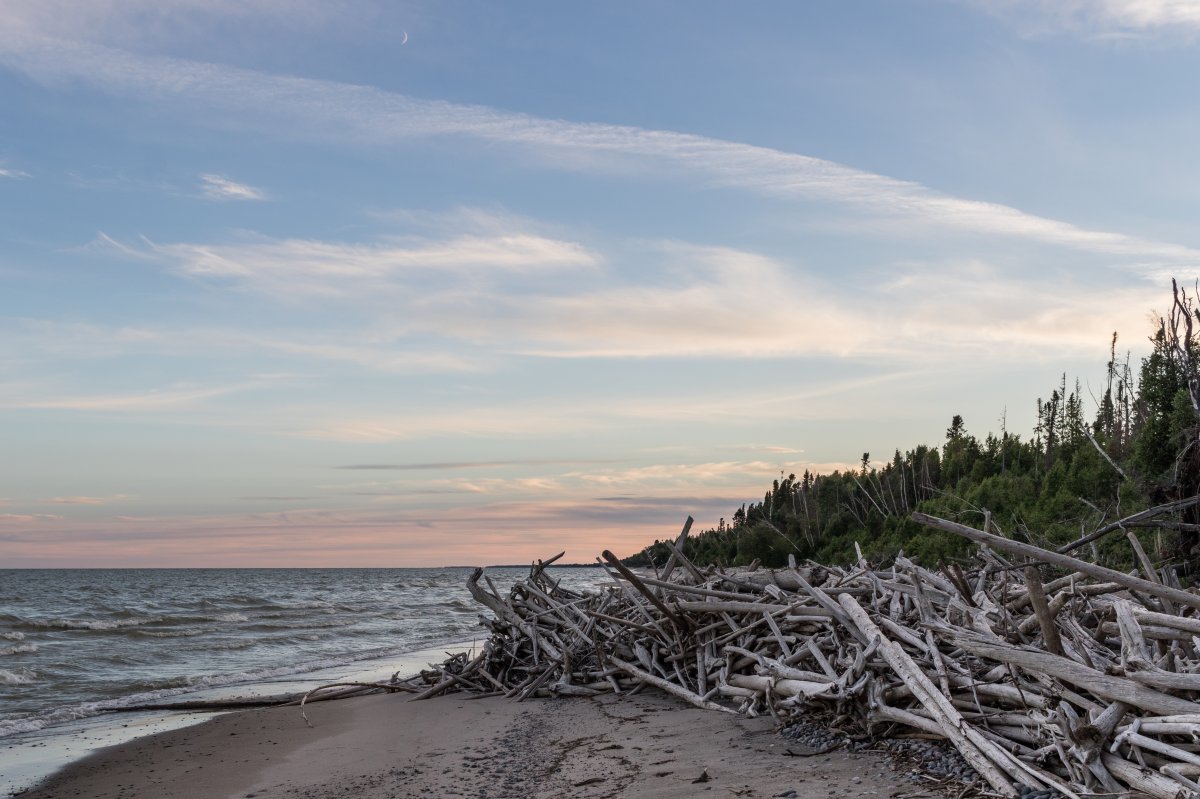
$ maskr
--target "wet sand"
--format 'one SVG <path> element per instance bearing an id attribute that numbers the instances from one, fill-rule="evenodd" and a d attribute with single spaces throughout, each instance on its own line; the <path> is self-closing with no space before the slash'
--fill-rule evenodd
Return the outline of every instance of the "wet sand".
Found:
<path id="1" fill-rule="evenodd" d="M 221 715 L 200 725 L 143 738 L 95 753 L 20 796 L 24 799 L 322 799 L 406 799 L 420 797 L 473 797 L 477 799 L 526 799 L 628 797 L 883 797 L 890 799 L 929 796 L 894 772 L 882 757 L 838 751 L 811 757 L 795 756 L 792 743 L 777 736 L 771 718 L 746 719 L 692 708 L 667 697 L 647 693 L 639 696 L 532 700 L 520 703 L 500 698 L 470 700 L 458 695 L 413 703 L 405 694 L 379 695 L 315 704 L 307 710 L 313 726 L 307 727 L 294 706 Z"/>

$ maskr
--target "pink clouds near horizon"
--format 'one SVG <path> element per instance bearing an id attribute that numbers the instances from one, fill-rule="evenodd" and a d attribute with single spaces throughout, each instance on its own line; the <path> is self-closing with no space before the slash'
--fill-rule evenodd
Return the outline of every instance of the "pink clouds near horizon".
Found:
<path id="1" fill-rule="evenodd" d="M 412 567 L 528 563 L 566 550 L 565 561 L 589 563 L 606 548 L 627 556 L 657 539 L 674 537 L 686 515 L 730 515 L 742 500 L 728 496 L 709 500 L 617 497 L 589 502 L 516 502 L 447 510 L 391 512 L 305 510 L 226 517 L 115 517 L 99 522 L 67 520 L 60 516 L 0 514 L 0 548 L 4 567 L 56 568 L 89 567 Z"/>

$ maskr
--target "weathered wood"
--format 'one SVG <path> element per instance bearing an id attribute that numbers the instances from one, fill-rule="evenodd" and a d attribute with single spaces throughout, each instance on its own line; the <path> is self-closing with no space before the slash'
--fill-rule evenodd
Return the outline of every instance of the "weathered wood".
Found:
<path id="1" fill-rule="evenodd" d="M 1026 585 L 1031 604 L 1038 621 L 1047 650 L 1058 657 L 1064 655 L 1061 639 L 1054 621 L 1054 615 L 1057 611 L 1052 612 L 1047 600 L 1037 567 L 1032 565 L 1025 568 Z"/>
<path id="2" fill-rule="evenodd" d="M 943 733 L 955 746 L 967 761 L 984 777 L 994 790 L 1007 797 L 1016 797 L 1019 793 L 1013 788 L 1011 779 L 1000 768 L 1007 766 L 1011 769 L 1011 764 L 1002 756 L 1006 762 L 999 764 L 993 762 L 991 752 L 971 735 L 972 730 L 950 704 L 948 698 L 941 696 L 903 649 L 884 634 L 852 597 L 844 596 L 839 600 L 848 617 L 868 639 L 876 638 L 882 641 L 879 651 L 892 667 L 905 681 L 941 728 Z M 944 702 L 938 700 L 939 695 Z"/>
<path id="3" fill-rule="evenodd" d="M 404 683 L 402 690 L 425 693 L 465 691 L 475 695 L 503 693 L 515 698 L 633 693 L 657 687 L 697 707 L 754 715 L 770 713 L 781 725 L 800 713 L 825 708 L 857 735 L 891 729 L 943 736 L 964 754 L 995 793 L 1012 797 L 1015 782 L 1054 790 L 1067 797 L 1141 790 L 1193 794 L 1200 768 L 1200 630 L 1200 595 L 1182 590 L 1170 571 L 1158 574 L 1140 557 L 1146 574 L 1136 577 L 919 513 L 913 518 L 967 537 L 984 546 L 975 560 L 933 571 L 901 556 L 887 569 L 860 558 L 849 568 L 790 562 L 788 570 L 729 573 L 699 569 L 674 544 L 675 568 L 649 578 L 622 568 L 610 551 L 601 562 L 614 582 L 594 595 L 572 593 L 553 580 L 542 561 L 504 597 L 473 574 L 472 595 L 494 612 L 484 623 L 492 633 L 476 668 L 464 655 Z M 1071 573 L 1043 584 L 1037 563 L 1062 567 Z M 995 552 L 1015 552 L 1016 567 Z M 1159 771 L 1148 777 L 1139 769 L 1143 763 Z"/>
<path id="4" fill-rule="evenodd" d="M 694 521 L 694 520 L 689 514 L 674 544 L 672 551 L 664 568 L 660 576 L 662 580 L 669 581 L 673 572 L 676 567 L 687 560 L 683 556 L 683 547 Z"/>
<path id="5" fill-rule="evenodd" d="M 678 629 L 686 629 L 686 624 L 681 617 L 665 605 L 654 592 L 649 590 L 645 584 L 631 571 L 609 550 L 605 550 L 602 554 L 605 560 L 625 578 L 630 584 L 647 598 L 664 616 L 675 624 Z"/>
<path id="6" fill-rule="evenodd" d="M 948 631 L 947 636 L 957 646 L 974 655 L 1011 664 L 1027 670 L 1039 672 L 1073 684 L 1109 701 L 1119 701 L 1161 714 L 1200 712 L 1200 704 L 1166 694 L 1146 687 L 1130 679 L 1104 674 L 1069 659 L 1027 647 L 1019 647 L 983 639 L 977 635 L 960 631 Z"/>
<path id="7" fill-rule="evenodd" d="M 1101 759 L 1104 765 L 1112 775 L 1132 789 L 1158 799 L 1196 799 L 1169 777 L 1162 775 L 1112 754 L 1104 754 Z"/>
<path id="8" fill-rule="evenodd" d="M 1200 610 L 1200 596 L 1189 592 L 1162 585 L 1037 547 L 997 536 L 960 524 L 921 513 L 914 513 L 911 518 L 918 523 L 960 535 L 976 542 L 1076 571 L 1083 572 L 1095 578 L 1119 584 L 1127 588 L 1162 598 Z"/>
<path id="9" fill-rule="evenodd" d="M 1200 495 L 1166 503 L 1144 510 L 1108 524 L 1078 539 L 1060 547 L 1055 551 L 1059 554 L 1064 554 L 1094 541 L 1111 532 L 1133 526 L 1143 520 L 1186 509 L 1200 503 Z"/>
<path id="10" fill-rule="evenodd" d="M 702 697 L 667 680 L 663 679 L 619 658 L 610 655 L 606 658 L 621 670 L 640 681 L 658 688 L 699 708 L 725 713 L 736 714 L 736 712 L 722 705 L 706 700 Z"/>
<path id="11" fill-rule="evenodd" d="M 479 586 L 478 581 L 483 575 L 483 569 L 477 567 L 468 579 L 467 584 L 468 589 L 474 599 L 487 607 L 495 613 L 497 617 L 523 630 L 546 651 L 551 658 L 560 660 L 561 654 L 558 649 L 549 642 L 545 641 L 535 625 L 530 624 L 523 618 L 510 606 L 497 599 Z"/>

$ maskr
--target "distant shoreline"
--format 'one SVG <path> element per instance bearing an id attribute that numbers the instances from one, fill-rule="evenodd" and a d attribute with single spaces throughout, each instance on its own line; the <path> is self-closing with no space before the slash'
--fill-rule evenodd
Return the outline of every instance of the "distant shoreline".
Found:
<path id="1" fill-rule="evenodd" d="M 338 571 L 368 570 L 469 569 L 479 568 L 496 569 L 504 568 L 519 569 L 531 568 L 534 564 L 528 563 L 514 564 L 458 565 L 420 566 L 5 566 L 0 568 L 0 572 L 9 571 L 183 571 L 187 570 L 202 571 L 236 570 L 249 571 L 315 571 L 319 570 Z M 557 563 L 544 567 L 549 570 L 569 568 L 602 568 L 600 563 Z"/>
<path id="2" fill-rule="evenodd" d="M 548 570 L 553 570 L 567 568 L 602 568 L 600 563 L 570 563 L 562 564 L 556 563 L 545 568 Z M 481 567 L 483 568 L 530 568 L 532 564 L 493 564 Z M 476 568 L 470 567 L 448 566 L 442 568 Z"/>

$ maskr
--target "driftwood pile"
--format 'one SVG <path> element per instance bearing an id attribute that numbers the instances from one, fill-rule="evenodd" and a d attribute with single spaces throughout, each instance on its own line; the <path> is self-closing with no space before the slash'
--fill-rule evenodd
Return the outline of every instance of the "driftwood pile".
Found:
<path id="1" fill-rule="evenodd" d="M 1053 552 L 938 518 L 914 514 L 920 523 L 967 537 L 981 545 L 975 563 L 932 571 L 901 557 L 885 569 L 861 559 L 853 569 L 791 564 L 789 569 L 733 572 L 701 571 L 681 554 L 686 525 L 667 564 L 656 576 L 638 576 L 605 551 L 602 563 L 614 579 L 611 586 L 593 595 L 574 592 L 556 583 L 540 563 L 504 597 L 480 569 L 468 581 L 472 596 L 492 612 L 490 638 L 475 657 L 461 656 L 424 675 L 420 698 L 454 690 L 515 697 L 636 692 L 650 685 L 701 708 L 730 713 L 773 714 L 782 724 L 803 714 L 823 713 L 864 736 L 933 735 L 950 741 L 996 793 L 1006 797 L 1049 791 L 1072 797 L 1142 793 L 1163 799 L 1200 799 L 1200 597 L 1180 587 L 1173 574 L 1157 572 L 1130 533 L 1142 576 L 1114 571 L 1065 554 L 1088 539 Z"/>

